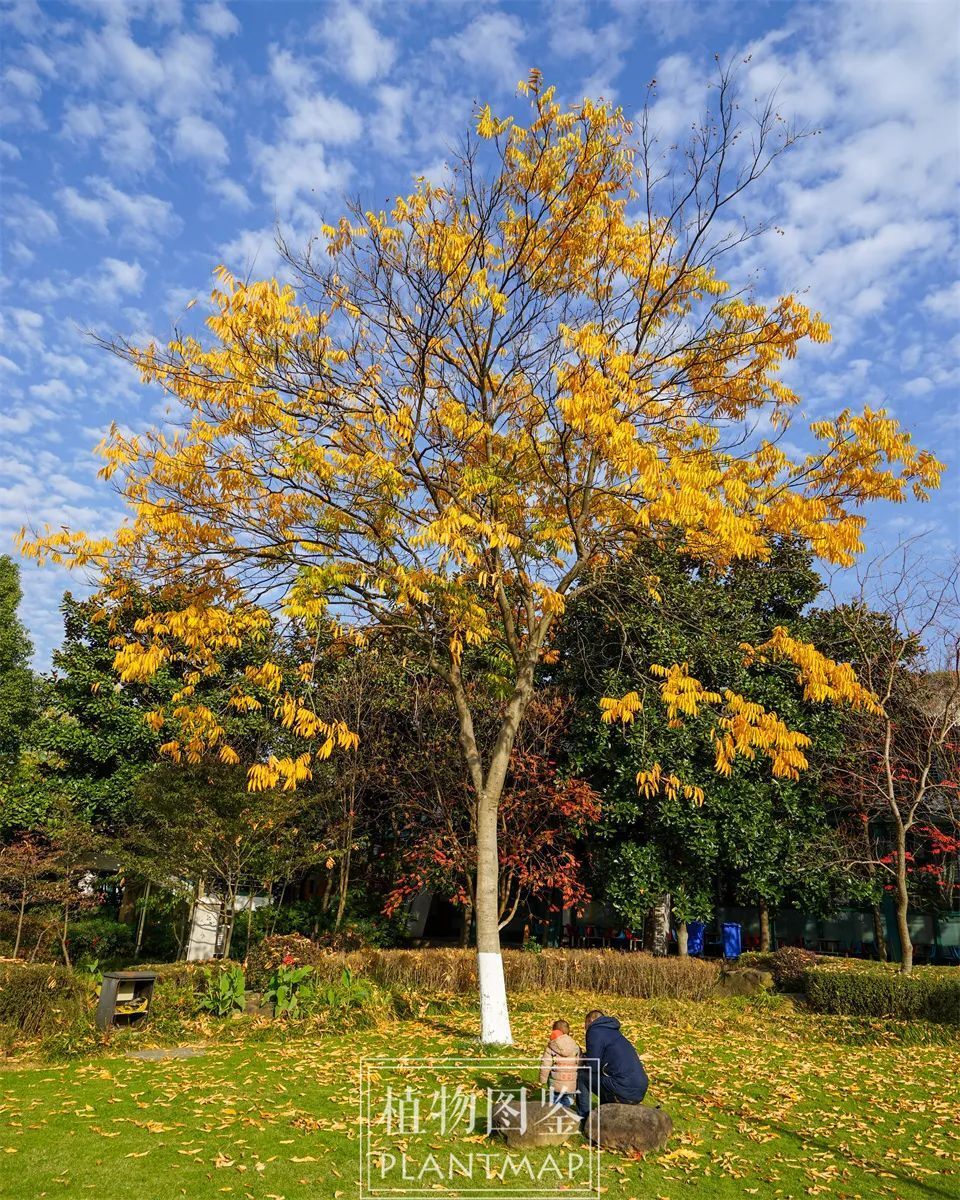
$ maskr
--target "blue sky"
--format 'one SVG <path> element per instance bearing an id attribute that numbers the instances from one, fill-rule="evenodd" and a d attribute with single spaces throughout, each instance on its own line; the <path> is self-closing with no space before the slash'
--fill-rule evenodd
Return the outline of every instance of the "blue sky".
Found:
<path id="1" fill-rule="evenodd" d="M 677 0 L 484 4 L 478 0 L 311 3 L 148 0 L 60 3 L 0 0 L 2 27 L 2 342 L 0 358 L 0 552 L 24 522 L 105 531 L 116 525 L 118 507 L 90 452 L 112 419 L 133 429 L 163 418 L 162 397 L 142 389 L 124 366 L 92 345 L 84 329 L 139 339 L 165 336 L 195 297 L 200 316 L 216 264 L 260 276 L 277 271 L 276 227 L 298 245 L 340 211 L 344 193 L 380 205 L 419 174 L 438 175 L 479 99 L 501 113 L 516 111 L 515 84 L 537 65 L 566 101 L 599 94 L 635 113 L 652 78 L 657 80 L 655 120 L 665 139 L 680 134 L 698 116 L 715 63 L 737 58 L 745 99 L 777 89 L 780 112 L 822 133 L 795 148 L 753 194 L 754 211 L 778 226 L 749 252 L 761 294 L 795 291 L 833 323 L 832 346 L 812 348 L 791 369 L 808 417 L 818 418 L 847 406 L 886 405 L 953 468 L 932 504 L 872 509 L 869 545 L 881 549 L 924 530 L 929 558 L 943 561 L 958 544 L 960 285 L 957 280 L 958 58 L 958 2 L 771 3 Z M 26 564 L 24 613 L 42 666 L 61 637 L 58 599 L 66 585 L 82 592 L 83 580 Z"/>

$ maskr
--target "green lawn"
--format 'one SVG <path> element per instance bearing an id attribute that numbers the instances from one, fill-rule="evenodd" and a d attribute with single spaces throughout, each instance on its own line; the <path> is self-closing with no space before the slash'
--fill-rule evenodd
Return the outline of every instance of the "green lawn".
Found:
<path id="1" fill-rule="evenodd" d="M 960 1195 L 960 1040 L 924 1042 L 923 1029 L 814 1016 L 780 1005 L 769 1008 L 731 1002 L 676 1003 L 609 1000 L 642 1051 L 652 1082 L 648 1102 L 662 1105 L 674 1117 L 675 1133 L 665 1153 L 639 1161 L 603 1154 L 600 1183 L 607 1197 L 801 1197 L 805 1196 L 946 1198 Z M 262 1200 L 358 1196 L 358 1074 L 360 1057 L 477 1056 L 473 1017 L 466 1005 L 444 1015 L 388 1024 L 371 1030 L 326 1035 L 234 1021 L 230 1041 L 213 1044 L 202 1058 L 153 1062 L 114 1056 L 76 1062 L 64 1067 L 12 1067 L 0 1073 L 0 1196 L 26 1200 L 41 1196 L 195 1200 L 224 1196 Z M 486 1068 L 469 1071 L 467 1082 L 499 1081 L 516 1073 L 496 1066 L 521 1054 L 538 1056 L 554 1016 L 576 1017 L 598 997 L 525 997 L 514 1001 L 515 1049 L 488 1052 Z M 485 1137 L 431 1140 L 437 1153 L 488 1148 Z"/>

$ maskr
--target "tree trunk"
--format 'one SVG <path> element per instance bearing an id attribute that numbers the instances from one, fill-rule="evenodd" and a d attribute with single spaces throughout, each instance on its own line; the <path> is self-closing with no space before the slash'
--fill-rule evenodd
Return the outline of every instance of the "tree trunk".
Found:
<path id="1" fill-rule="evenodd" d="M 906 835 L 902 825 L 897 826 L 897 836 L 896 866 L 897 870 L 896 887 L 896 916 L 898 933 L 901 945 L 901 973 L 907 975 L 911 974 L 913 963 L 913 948 L 909 933 L 908 916 L 909 901 L 906 866 Z"/>
<path id="2" fill-rule="evenodd" d="M 686 921 L 678 921 L 677 926 L 678 955 L 682 957 L 688 956 L 688 929 Z"/>
<path id="3" fill-rule="evenodd" d="M 871 904 L 875 944 L 879 961 L 888 962 L 888 952 L 886 939 L 885 924 L 881 906 L 875 903 Z"/>
<path id="4" fill-rule="evenodd" d="M 876 950 L 879 961 L 888 961 L 888 954 L 884 918 L 880 905 L 875 902 L 871 902 L 874 937 Z M 875 883 L 877 870 L 874 860 L 874 855 L 870 833 L 869 816 L 864 812 L 862 820 L 862 833 L 867 873 L 871 883 Z"/>
<path id="5" fill-rule="evenodd" d="M 140 884 L 132 879 L 125 879 L 118 915 L 120 921 L 131 926 L 135 925 L 137 920 L 136 906 L 141 890 Z"/>
<path id="6" fill-rule="evenodd" d="M 339 932 L 345 913 L 348 895 L 352 849 L 356 816 L 356 803 L 355 788 L 351 787 L 349 804 L 347 808 L 345 827 L 345 835 L 342 841 L 338 883 L 338 902 L 334 925 L 334 930 Z"/>
<path id="7" fill-rule="evenodd" d="M 473 905 L 468 901 L 463 907 L 463 921 L 460 933 L 460 946 L 464 948 L 468 947 L 470 943 L 470 935 L 473 916 Z"/>
<path id="8" fill-rule="evenodd" d="M 334 930 L 338 932 L 341 927 L 345 913 L 348 896 L 351 850 L 350 845 L 344 849 L 341 859 L 338 885 L 339 891 L 337 909 L 334 924 Z"/>
<path id="9" fill-rule="evenodd" d="M 65 903 L 64 910 L 63 921 L 60 940 L 65 965 L 69 968 L 72 965 L 69 953 L 68 944 L 68 927 L 69 905 Z"/>
<path id="10" fill-rule="evenodd" d="M 26 889 L 21 894 L 18 917 L 15 943 L 13 951 L 13 958 L 16 959 L 19 954 L 19 950 L 21 942 L 25 913 L 26 901 Z"/>
<path id="11" fill-rule="evenodd" d="M 252 930 L 252 920 L 254 909 L 254 893 L 251 888 L 248 904 L 246 926 L 246 937 L 244 959 L 246 960 L 249 955 Z"/>
<path id="12" fill-rule="evenodd" d="M 669 893 L 665 893 L 657 901 L 654 907 L 652 917 L 652 942 L 651 946 L 653 954 L 657 956 L 666 956 L 668 952 L 670 904 L 671 900 Z"/>
<path id="13" fill-rule="evenodd" d="M 143 903 L 138 924 L 135 945 L 135 959 L 140 957 L 148 905 L 150 894 L 150 881 L 148 880 L 145 887 L 143 897 Z"/>
<path id="14" fill-rule="evenodd" d="M 474 917 L 477 943 L 482 1043 L 509 1045 L 513 1042 L 508 1010 L 499 933 L 499 888 L 498 809 L 505 784 L 517 731 L 534 690 L 534 671 L 545 626 L 539 641 L 533 640 L 519 668 L 515 690 L 508 703 L 489 760 L 489 767 L 484 778 L 482 756 L 476 740 L 472 715 L 458 664 L 454 663 L 448 678 L 451 686 L 460 724 L 460 743 L 468 773 L 476 795 L 476 840 L 477 862 Z"/>
<path id="15" fill-rule="evenodd" d="M 771 951 L 771 940 L 769 912 L 767 901 L 761 898 L 758 905 L 759 913 L 760 939 L 760 951 L 765 953 Z"/>
<path id="16" fill-rule="evenodd" d="M 495 801 L 481 794 L 477 804 L 477 842 L 476 931 L 481 1018 L 481 1041 L 490 1044 L 513 1044 L 508 1010 L 499 933 L 497 811 L 499 795 Z"/>
<path id="17" fill-rule="evenodd" d="M 234 925 L 236 900 L 234 892 L 228 892 L 223 902 L 223 915 L 225 932 L 223 946 L 220 957 L 227 960 L 230 955 Z"/>

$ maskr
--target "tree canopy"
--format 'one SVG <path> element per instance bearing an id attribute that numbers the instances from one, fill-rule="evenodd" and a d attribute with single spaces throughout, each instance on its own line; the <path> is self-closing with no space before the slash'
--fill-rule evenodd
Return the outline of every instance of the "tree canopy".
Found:
<path id="1" fill-rule="evenodd" d="M 804 344 L 828 341 L 828 324 L 789 294 L 766 305 L 719 274 L 722 256 L 757 231 L 734 220 L 742 193 L 795 138 L 770 105 L 761 105 L 746 137 L 731 78 L 721 76 L 709 112 L 676 160 L 664 162 L 644 115 L 635 129 L 619 109 L 589 100 L 564 109 L 536 71 L 519 89 L 530 103 L 525 124 L 484 107 L 442 186 L 422 179 L 386 211 L 355 206 L 293 260 L 296 284 L 239 280 L 220 268 L 207 340 L 179 334 L 166 346 L 112 346 L 173 399 L 181 428 L 132 435 L 115 426 L 102 447 L 105 477 L 113 479 L 130 508 L 129 522 L 107 539 L 60 531 L 23 536 L 25 553 L 100 569 L 104 603 L 123 606 L 141 586 L 156 587 L 162 607 L 141 617 L 116 654 L 122 680 L 146 680 L 172 661 L 183 665 L 178 721 L 188 736 L 167 738 L 167 752 L 195 760 L 211 745 L 228 760 L 232 752 L 223 716 L 190 692 L 240 638 L 266 634 L 277 611 L 327 641 L 412 635 L 455 700 L 466 775 L 477 797 L 477 925 L 485 1040 L 510 1040 L 499 956 L 497 818 L 514 742 L 536 689 L 536 671 L 568 598 L 592 570 L 644 540 L 674 534 L 678 551 L 715 568 L 768 556 L 776 538 L 794 535 L 827 561 L 849 564 L 860 548 L 864 501 L 922 496 L 939 482 L 940 465 L 884 411 L 845 412 L 809 425 L 810 453 L 791 454 L 783 437 L 800 402 L 779 372 Z M 790 778 L 805 766 L 804 735 L 730 687 L 707 689 L 679 663 L 651 664 L 675 718 L 712 710 L 717 768 L 728 772 L 739 754 L 767 756 L 776 774 Z M 253 788 L 294 787 L 308 778 L 315 762 L 362 734 L 317 709 L 307 655 L 296 687 L 269 658 L 248 679 L 273 692 L 277 719 L 316 746 L 297 755 L 268 753 L 249 769 Z M 870 706 L 851 671 L 777 628 L 750 652 L 756 660 L 792 660 L 811 697 Z M 496 655 L 507 686 L 501 721 L 488 746 L 477 740 L 467 685 L 479 650 L 484 670 Z M 633 718 L 637 696 L 607 698 L 609 720 Z M 235 710 L 263 702 L 240 687 L 227 702 Z"/>

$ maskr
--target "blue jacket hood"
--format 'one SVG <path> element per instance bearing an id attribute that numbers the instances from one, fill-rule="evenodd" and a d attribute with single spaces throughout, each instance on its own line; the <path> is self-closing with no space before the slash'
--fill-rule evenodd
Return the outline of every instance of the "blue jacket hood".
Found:
<path id="1" fill-rule="evenodd" d="M 589 1031 L 604 1029 L 609 1029 L 613 1031 L 619 1031 L 621 1027 L 619 1020 L 612 1016 L 605 1015 L 595 1019 L 589 1027 Z"/>
<path id="2" fill-rule="evenodd" d="M 635 1047 L 622 1033 L 619 1020 L 610 1016 L 603 1016 L 595 1020 L 587 1030 L 585 1054 L 587 1077 L 591 1091 L 610 1090 L 625 1101 L 638 1102 L 642 1100 L 648 1087 L 648 1080 L 644 1067 Z"/>

